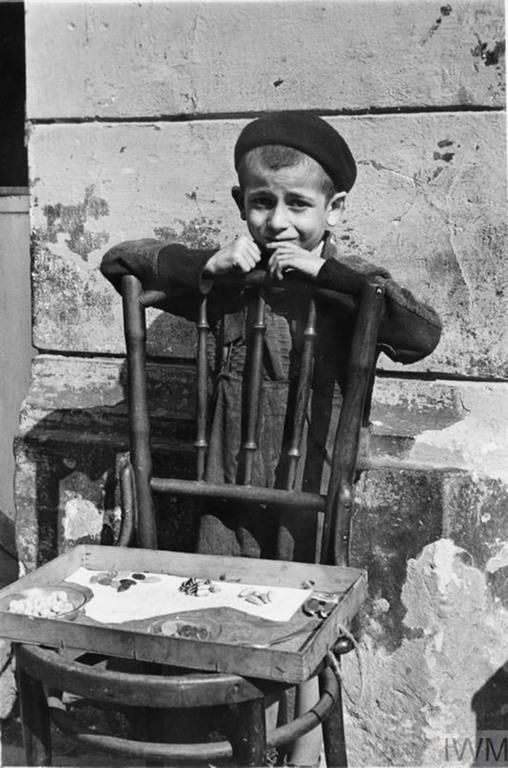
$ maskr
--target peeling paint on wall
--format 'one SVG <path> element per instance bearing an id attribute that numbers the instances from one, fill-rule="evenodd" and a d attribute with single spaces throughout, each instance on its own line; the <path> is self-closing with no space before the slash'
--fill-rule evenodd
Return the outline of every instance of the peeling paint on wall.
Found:
<path id="1" fill-rule="evenodd" d="M 476 35 L 478 42 L 471 52 L 473 57 L 478 58 L 478 57 L 484 62 L 485 66 L 489 66 L 498 65 L 501 58 L 503 58 L 505 54 L 505 41 L 495 41 L 491 44 L 481 41 L 480 37 Z"/>
<path id="2" fill-rule="evenodd" d="M 65 503 L 64 513 L 62 517 L 62 522 L 64 538 L 70 541 L 76 541 L 83 538 L 99 536 L 102 530 L 103 520 L 102 514 L 93 503 L 89 500 L 81 498 L 74 498 Z"/>
<path id="3" fill-rule="evenodd" d="M 491 599 L 485 574 L 471 563 L 467 553 L 448 539 L 440 539 L 424 548 L 418 557 L 409 560 L 401 597 L 407 611 L 403 622 L 408 631 L 400 646 L 392 654 L 372 640 L 370 618 L 364 620 L 364 630 L 357 656 L 351 654 L 343 658 L 345 686 L 353 699 L 346 696 L 350 733 L 348 742 L 351 763 L 358 765 L 440 765 L 445 763 L 445 738 L 474 738 L 481 714 L 476 703 L 493 673 L 506 662 L 506 637 L 508 630 L 508 611 Z M 363 670 L 363 697 L 356 702 L 361 686 L 359 661 Z"/>
<path id="4" fill-rule="evenodd" d="M 79 255 L 86 262 L 90 252 L 99 248 L 109 242 L 109 235 L 108 231 L 94 232 L 86 229 L 85 225 L 89 219 L 98 219 L 109 215 L 109 208 L 106 200 L 95 196 L 93 185 L 86 188 L 83 202 L 71 205 L 64 205 L 60 203 L 47 205 L 42 209 L 48 225 L 45 230 L 38 228 L 37 237 L 40 242 L 47 242 L 56 243 L 59 234 L 69 235 L 65 242 L 71 251 Z"/>
<path id="5" fill-rule="evenodd" d="M 198 217 L 186 222 L 177 220 L 175 223 L 182 226 L 179 232 L 173 227 L 167 226 L 159 227 L 154 229 L 154 235 L 158 238 L 165 241 L 183 243 L 189 247 L 198 248 L 211 248 L 218 247 L 221 229 L 221 221 L 212 219 L 205 217 Z M 197 200 L 197 193 L 194 191 L 186 195 L 194 200 Z"/>
<path id="6" fill-rule="evenodd" d="M 500 569 L 508 567 L 508 543 L 506 543 L 498 553 L 494 556 L 489 559 L 486 565 L 486 571 L 489 573 L 494 573 Z"/>
<path id="7" fill-rule="evenodd" d="M 464 417 L 443 429 L 427 430 L 417 435 L 408 457 L 410 460 L 419 461 L 442 462 L 451 466 L 463 468 L 487 477 L 496 478 L 508 483 L 508 398 L 501 399 L 495 384 L 481 392 L 473 386 L 462 390 L 462 405 Z"/>

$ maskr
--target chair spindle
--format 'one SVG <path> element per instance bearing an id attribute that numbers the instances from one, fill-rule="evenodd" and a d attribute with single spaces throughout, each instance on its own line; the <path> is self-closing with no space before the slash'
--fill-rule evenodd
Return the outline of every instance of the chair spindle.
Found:
<path id="1" fill-rule="evenodd" d="M 134 275 L 127 275 L 122 278 L 122 291 L 124 311 L 124 327 L 127 349 L 128 385 L 128 407 L 132 417 L 129 421 L 131 460 L 134 472 L 138 507 L 138 544 L 142 547 L 157 549 L 157 530 L 150 486 L 150 480 L 152 472 L 152 463 L 150 449 L 150 426 L 148 408 L 146 372 L 146 327 L 145 310 L 141 303 L 142 287 L 140 282 Z"/>
<path id="2" fill-rule="evenodd" d="M 301 453 L 300 449 L 310 392 L 314 359 L 314 352 L 316 333 L 316 305 L 314 299 L 310 297 L 306 326 L 304 332 L 304 338 L 300 368 L 296 396 L 295 414 L 288 453 L 288 466 L 286 482 L 286 490 L 294 490 L 296 482 L 296 474 Z"/>
<path id="3" fill-rule="evenodd" d="M 197 326 L 198 337 L 197 342 L 197 434 L 195 443 L 197 467 L 197 481 L 203 481 L 205 477 L 206 456 L 208 444 L 207 439 L 207 416 L 208 394 L 208 378 L 207 369 L 208 365 L 207 348 L 207 343 L 209 326 L 207 318 L 207 300 L 205 295 L 200 303 Z"/>
<path id="4" fill-rule="evenodd" d="M 251 485 L 254 459 L 257 448 L 256 432 L 259 410 L 259 406 L 262 375 L 263 347 L 264 334 L 266 329 L 265 318 L 265 300 L 261 289 L 259 287 L 255 302 L 255 318 L 253 326 L 252 354 L 250 361 L 249 378 L 247 390 L 247 400 L 245 440 L 243 444 L 244 458 L 244 472 L 243 485 Z"/>

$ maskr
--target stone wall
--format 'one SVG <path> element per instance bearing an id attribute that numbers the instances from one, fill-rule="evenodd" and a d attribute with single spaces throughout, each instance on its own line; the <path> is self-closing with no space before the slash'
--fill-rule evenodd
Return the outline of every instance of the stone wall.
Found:
<path id="1" fill-rule="evenodd" d="M 446 739 L 471 737 L 498 719 L 489 686 L 506 660 L 508 533 L 505 517 L 508 478 L 506 345 L 504 23 L 502 3 L 489 0 L 462 0 L 446 5 L 420 0 L 326 2 L 27 4 L 27 70 L 33 264 L 34 345 L 39 349 L 16 443 L 17 542 L 22 567 L 28 569 L 77 541 L 111 539 L 118 518 L 114 479 L 115 458 L 127 446 L 120 300 L 97 272 L 102 253 L 117 241 L 144 236 L 174 237 L 190 245 L 216 245 L 242 231 L 229 191 L 234 179 L 231 148 L 241 127 L 258 111 L 288 108 L 315 109 L 343 133 L 357 158 L 359 174 L 338 233 L 346 253 L 359 253 L 388 267 L 395 277 L 440 311 L 444 325 L 443 341 L 431 357 L 405 369 L 382 358 L 373 406 L 375 467 L 361 479 L 352 560 L 369 567 L 370 599 L 363 614 L 360 652 L 346 661 L 347 682 L 354 700 L 359 690 L 358 659 L 364 662 L 364 688 L 362 702 L 348 702 L 348 731 L 352 765 L 435 765 L 445 760 Z M 194 335 L 187 323 L 150 312 L 149 339 L 157 460 L 163 472 L 189 472 L 184 444 L 191 425 Z M 164 543 L 186 548 L 193 530 L 176 509 Z"/>

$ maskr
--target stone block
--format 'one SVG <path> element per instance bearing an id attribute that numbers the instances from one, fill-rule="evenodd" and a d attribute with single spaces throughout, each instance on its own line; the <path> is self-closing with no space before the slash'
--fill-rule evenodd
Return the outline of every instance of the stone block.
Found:
<path id="1" fill-rule="evenodd" d="M 503 38 L 504 34 L 503 4 L 497 0 L 460 0 L 440 6 L 427 1 L 417 2 L 346 0 L 314 3 L 286 2 L 240 3 L 157 2 L 153 3 L 60 3 L 30 2 L 27 7 L 28 114 L 30 119 L 148 117 L 239 113 L 296 108 L 338 112 L 458 106 L 504 106 Z"/>
<path id="2" fill-rule="evenodd" d="M 386 467 L 394 459 L 399 467 L 440 468 L 463 469 L 478 475 L 508 482 L 508 387 L 506 383 L 442 380 L 426 381 L 382 376 L 376 380 L 371 417 L 373 423 L 375 460 Z"/>

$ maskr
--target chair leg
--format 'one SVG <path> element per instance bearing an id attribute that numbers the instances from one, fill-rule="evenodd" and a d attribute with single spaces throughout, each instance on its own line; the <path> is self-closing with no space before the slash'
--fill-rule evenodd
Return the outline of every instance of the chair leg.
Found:
<path id="1" fill-rule="evenodd" d="M 267 764 L 265 709 L 263 697 L 238 705 L 238 721 L 233 746 L 233 766 L 257 766 L 258 768 Z"/>
<path id="2" fill-rule="evenodd" d="M 42 684 L 28 675 L 18 664 L 17 677 L 25 755 L 27 766 L 52 766 L 50 718 L 49 710 Z"/>
<path id="3" fill-rule="evenodd" d="M 337 701 L 332 711 L 327 719 L 322 723 L 324 748 L 327 768 L 347 768 L 347 757 L 343 713 L 343 707 L 341 686 L 339 685 Z"/>

